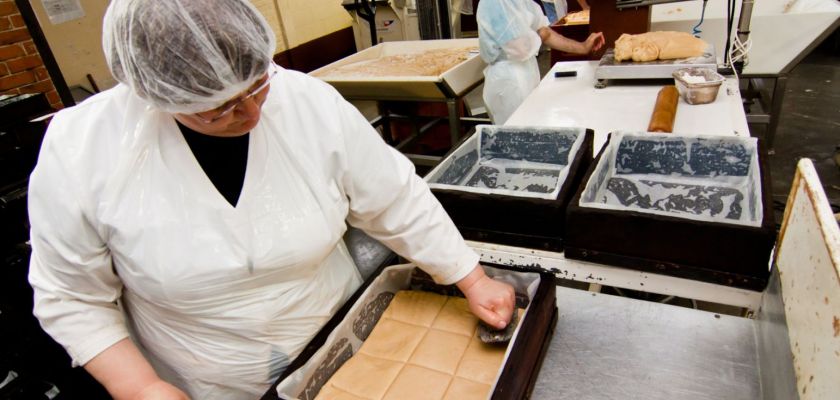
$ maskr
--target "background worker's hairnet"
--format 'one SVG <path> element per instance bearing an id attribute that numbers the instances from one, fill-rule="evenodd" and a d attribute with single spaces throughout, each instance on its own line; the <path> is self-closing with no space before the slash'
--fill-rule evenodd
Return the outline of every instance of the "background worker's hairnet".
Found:
<path id="1" fill-rule="evenodd" d="M 261 14 L 247 0 L 112 0 L 106 12 L 103 25 L 103 47 L 109 68 L 117 80 L 130 86 L 138 95 L 164 111 L 175 113 L 193 113 L 207 111 L 217 107 L 246 90 L 268 70 L 275 48 L 275 36 Z"/>

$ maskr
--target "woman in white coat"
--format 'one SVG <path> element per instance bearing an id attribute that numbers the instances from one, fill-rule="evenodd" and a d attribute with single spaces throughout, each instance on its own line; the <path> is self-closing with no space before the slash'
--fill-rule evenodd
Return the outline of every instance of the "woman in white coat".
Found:
<path id="1" fill-rule="evenodd" d="M 546 44 L 551 48 L 575 54 L 587 54 L 599 50 L 604 44 L 603 33 L 592 33 L 583 43 L 565 37 L 550 29 L 547 19 L 537 3 L 531 0 L 483 0 L 478 4 L 477 15 L 480 55 L 488 65 L 484 71 L 485 76 L 483 98 L 489 114 L 495 124 L 503 124 L 539 83 L 540 76 L 536 56 L 542 44 Z"/>
<path id="2" fill-rule="evenodd" d="M 364 118 L 331 87 L 304 74 L 272 65 L 276 37 L 261 16 L 246 0 L 112 0 L 105 17 L 103 44 L 108 64 L 120 84 L 56 115 L 51 123 L 30 182 L 31 256 L 30 281 L 35 291 L 35 313 L 45 330 L 68 350 L 75 365 L 83 365 L 116 399 L 242 399 L 259 397 L 362 281 L 341 239 L 348 221 L 428 271 L 441 284 L 455 283 L 468 298 L 472 312 L 495 327 L 506 326 L 513 307 L 512 287 L 486 277 L 477 259 L 406 158 L 386 145 Z"/>

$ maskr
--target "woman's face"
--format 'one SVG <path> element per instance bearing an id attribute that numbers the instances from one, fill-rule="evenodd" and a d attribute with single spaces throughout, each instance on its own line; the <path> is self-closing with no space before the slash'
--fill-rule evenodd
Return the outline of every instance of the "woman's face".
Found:
<path id="1" fill-rule="evenodd" d="M 213 110 L 192 114 L 175 114 L 175 118 L 184 125 L 197 132 L 213 136 L 239 136 L 247 133 L 255 127 L 260 120 L 261 108 L 266 99 L 270 87 L 269 82 L 274 73 L 267 72 L 264 76 L 253 84 L 249 89 Z"/>

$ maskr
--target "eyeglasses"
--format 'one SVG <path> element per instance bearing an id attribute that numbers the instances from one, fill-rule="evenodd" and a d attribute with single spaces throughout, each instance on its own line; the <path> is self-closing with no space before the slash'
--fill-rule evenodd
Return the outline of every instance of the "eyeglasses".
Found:
<path id="1" fill-rule="evenodd" d="M 263 90 L 268 87 L 272 79 L 276 75 L 277 70 L 272 64 L 267 78 L 258 86 L 250 90 L 244 95 L 242 95 L 225 103 L 221 106 L 215 109 L 200 113 L 193 114 L 203 122 L 208 124 L 216 122 L 231 112 L 244 102 L 260 93 Z M 208 118 L 199 114 L 212 113 L 217 112 L 213 117 Z"/>

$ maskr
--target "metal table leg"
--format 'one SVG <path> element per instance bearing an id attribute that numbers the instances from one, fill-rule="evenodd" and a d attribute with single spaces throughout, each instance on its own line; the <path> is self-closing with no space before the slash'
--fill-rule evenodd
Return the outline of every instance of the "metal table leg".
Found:
<path id="1" fill-rule="evenodd" d="M 458 141 L 460 137 L 460 119 L 458 114 L 457 103 L 457 98 L 448 98 L 446 102 L 448 111 L 450 134 L 450 147 L 454 147 L 454 146 Z"/>
<path id="2" fill-rule="evenodd" d="M 766 126 L 765 134 L 764 136 L 769 153 L 773 155 L 773 149 L 776 131 L 778 126 L 788 77 L 786 74 L 771 76 L 766 76 L 744 77 L 746 81 L 746 86 L 742 91 L 748 113 L 747 118 L 748 123 L 755 124 L 761 124 Z M 755 111 L 751 110 L 753 105 L 759 106 L 760 110 Z M 773 83 L 772 91 L 768 84 L 771 79 Z"/>
<path id="3" fill-rule="evenodd" d="M 770 120 L 767 129 L 766 140 L 768 149 L 773 150 L 774 140 L 780 116 L 784 96 L 788 77 L 785 75 L 779 75 L 775 80 L 770 109 Z"/>
<path id="4" fill-rule="evenodd" d="M 394 139 L 391 134 L 390 125 L 389 111 L 387 106 L 384 101 L 376 101 L 377 105 L 378 111 L 381 121 L 382 132 L 383 138 L 388 144 L 394 145 L 395 143 Z"/>

